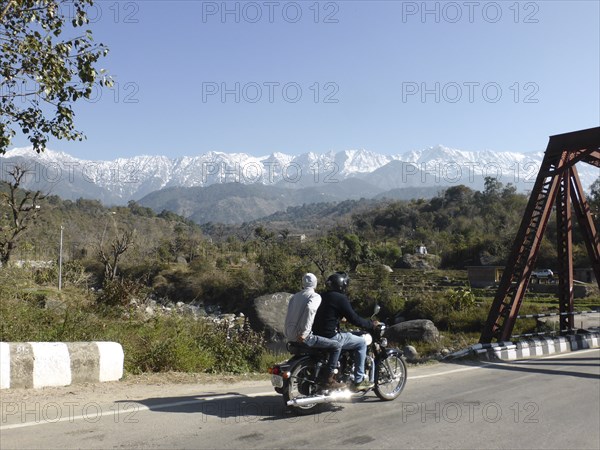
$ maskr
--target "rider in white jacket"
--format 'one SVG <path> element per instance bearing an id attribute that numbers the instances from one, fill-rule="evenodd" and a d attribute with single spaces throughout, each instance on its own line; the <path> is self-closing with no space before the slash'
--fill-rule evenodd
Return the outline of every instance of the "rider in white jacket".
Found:
<path id="1" fill-rule="evenodd" d="M 328 371 L 326 375 L 326 380 L 325 387 L 331 389 L 337 389 L 343 387 L 344 385 L 335 381 L 334 377 L 334 373 L 341 351 L 341 343 L 335 340 L 316 335 L 311 331 L 313 323 L 317 310 L 321 303 L 321 296 L 315 290 L 317 283 L 317 279 L 315 275 L 311 273 L 305 273 L 302 278 L 302 283 L 303 289 L 292 296 L 289 302 L 285 322 L 285 326 L 284 331 L 287 339 L 294 342 L 301 343 L 314 348 L 322 348 L 331 350 L 328 362 Z"/>

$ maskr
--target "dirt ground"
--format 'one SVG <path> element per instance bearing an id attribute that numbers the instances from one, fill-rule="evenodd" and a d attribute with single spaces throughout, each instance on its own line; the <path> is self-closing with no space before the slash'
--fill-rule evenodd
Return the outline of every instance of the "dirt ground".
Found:
<path id="1" fill-rule="evenodd" d="M 164 386 L 164 397 L 176 396 L 180 394 L 187 394 L 191 391 L 197 391 L 198 393 L 231 391 L 240 386 L 256 386 L 261 385 L 270 386 L 268 374 L 230 375 L 223 375 L 172 373 L 154 373 L 138 375 L 127 375 L 119 381 L 98 383 L 88 383 L 58 387 L 48 387 L 37 389 L 4 389 L 0 391 L 0 402 L 4 403 L 15 402 L 24 402 L 28 403 L 60 401 L 69 400 L 101 403 L 110 403 L 116 400 L 137 400 L 156 395 L 157 387 Z"/>

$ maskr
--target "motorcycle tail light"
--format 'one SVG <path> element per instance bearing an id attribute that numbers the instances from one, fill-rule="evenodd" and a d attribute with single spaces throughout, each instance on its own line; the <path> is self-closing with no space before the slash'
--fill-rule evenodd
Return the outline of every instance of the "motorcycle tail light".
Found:
<path id="1" fill-rule="evenodd" d="M 277 366 L 273 366 L 268 369 L 268 372 L 269 374 L 278 375 L 281 373 L 280 367 Z"/>

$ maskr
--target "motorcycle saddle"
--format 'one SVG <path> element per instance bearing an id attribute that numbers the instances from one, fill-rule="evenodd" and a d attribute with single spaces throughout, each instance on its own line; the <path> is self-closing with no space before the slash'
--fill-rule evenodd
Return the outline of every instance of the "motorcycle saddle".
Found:
<path id="1" fill-rule="evenodd" d="M 303 343 L 293 342 L 295 341 L 288 341 L 287 344 L 287 349 L 290 353 L 295 355 L 302 354 L 306 354 L 317 355 L 327 353 L 326 349 L 310 347 Z"/>

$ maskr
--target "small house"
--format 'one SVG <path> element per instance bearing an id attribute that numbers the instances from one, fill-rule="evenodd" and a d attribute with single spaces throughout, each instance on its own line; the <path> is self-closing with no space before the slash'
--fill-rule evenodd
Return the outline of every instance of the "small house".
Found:
<path id="1" fill-rule="evenodd" d="M 478 288 L 490 287 L 498 285 L 502 276 L 504 270 L 504 266 L 467 266 L 467 273 L 469 282 L 471 287 Z"/>

